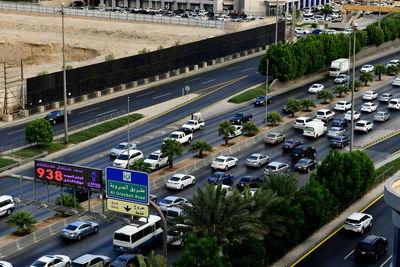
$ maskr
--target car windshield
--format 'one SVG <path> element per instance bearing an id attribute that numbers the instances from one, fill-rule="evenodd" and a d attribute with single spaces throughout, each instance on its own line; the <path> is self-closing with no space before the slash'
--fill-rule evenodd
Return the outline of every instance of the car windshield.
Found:
<path id="1" fill-rule="evenodd" d="M 114 148 L 120 150 L 125 149 L 125 145 L 118 145 Z"/>
<path id="2" fill-rule="evenodd" d="M 313 88 L 315 88 L 320 87 L 316 84 L 314 84 L 310 87 Z"/>
<path id="3" fill-rule="evenodd" d="M 150 154 L 147 158 L 151 160 L 158 160 L 159 156 L 158 155 Z"/>
<path id="4" fill-rule="evenodd" d="M 179 216 L 179 213 L 177 211 L 173 210 L 168 210 L 167 212 L 167 216 L 175 217 Z"/>
<path id="5" fill-rule="evenodd" d="M 174 139 L 178 139 L 179 137 L 179 135 L 175 134 L 169 134 L 168 137 Z"/>
<path id="6" fill-rule="evenodd" d="M 356 123 L 356 126 L 359 127 L 363 127 L 366 125 L 363 123 Z"/>
<path id="7" fill-rule="evenodd" d="M 249 155 L 248 160 L 258 160 L 258 157 L 256 156 L 250 156 Z"/>
<path id="8" fill-rule="evenodd" d="M 299 166 L 306 165 L 308 164 L 308 159 L 303 159 L 305 158 L 301 159 L 297 162 L 296 166 L 297 165 L 301 165 Z"/>
<path id="9" fill-rule="evenodd" d="M 373 247 L 372 244 L 363 242 L 359 242 L 357 245 L 357 247 L 364 251 L 372 251 Z"/>
<path id="10" fill-rule="evenodd" d="M 116 158 L 119 160 L 127 160 L 128 159 L 128 155 L 126 154 L 121 154 Z"/>
<path id="11" fill-rule="evenodd" d="M 190 125 L 194 125 L 196 123 L 193 121 L 188 121 L 186 124 Z"/>
<path id="12" fill-rule="evenodd" d="M 221 176 L 220 174 L 213 173 L 211 176 L 211 178 L 219 179 Z"/>
<path id="13" fill-rule="evenodd" d="M 174 201 L 168 199 L 164 199 L 159 203 L 166 204 L 170 204 Z"/>
<path id="14" fill-rule="evenodd" d="M 216 157 L 215 162 L 225 162 L 225 159 L 219 158 L 217 158 Z"/>
<path id="15" fill-rule="evenodd" d="M 39 260 L 36 261 L 31 265 L 37 267 L 42 267 L 46 266 L 46 262 L 43 262 Z"/>
<path id="16" fill-rule="evenodd" d="M 386 114 L 383 112 L 379 112 L 375 115 L 380 116 L 384 116 Z"/>
<path id="17" fill-rule="evenodd" d="M 118 257 L 112 261 L 112 266 L 125 266 L 126 264 L 126 260 L 122 259 Z"/>
<path id="18" fill-rule="evenodd" d="M 339 102 L 335 105 L 344 105 L 346 103 L 344 102 Z"/>
<path id="19" fill-rule="evenodd" d="M 75 267 L 85 267 L 88 266 L 84 263 L 85 264 L 81 264 L 73 262 L 72 261 L 72 265 L 70 266 Z"/>
<path id="20" fill-rule="evenodd" d="M 264 100 L 265 98 L 265 96 L 261 96 L 257 97 L 257 100 Z"/>
<path id="21" fill-rule="evenodd" d="M 170 181 L 180 181 L 181 178 L 173 176 L 173 177 L 170 178 Z"/>
<path id="22" fill-rule="evenodd" d="M 303 151 L 302 150 L 297 148 L 294 148 L 290 151 L 293 153 L 302 153 Z"/>
<path id="23" fill-rule="evenodd" d="M 245 183 L 246 183 L 250 182 L 251 178 L 247 177 L 244 177 L 240 179 L 240 182 Z"/>
<path id="24" fill-rule="evenodd" d="M 337 142 L 342 140 L 342 137 L 336 136 L 338 137 L 334 137 L 333 136 L 332 141 L 336 141 Z"/>
<path id="25" fill-rule="evenodd" d="M 69 225 L 64 229 L 73 231 L 78 228 L 76 227 L 78 226 L 73 225 Z"/>
<path id="26" fill-rule="evenodd" d="M 325 113 L 326 112 L 319 111 L 318 110 L 317 115 L 324 115 Z"/>
<path id="27" fill-rule="evenodd" d="M 330 131 L 335 132 L 340 131 L 340 128 L 336 127 L 332 127 L 330 130 Z"/>
<path id="28" fill-rule="evenodd" d="M 277 136 L 274 134 L 268 134 L 267 137 L 271 138 L 275 138 Z"/>

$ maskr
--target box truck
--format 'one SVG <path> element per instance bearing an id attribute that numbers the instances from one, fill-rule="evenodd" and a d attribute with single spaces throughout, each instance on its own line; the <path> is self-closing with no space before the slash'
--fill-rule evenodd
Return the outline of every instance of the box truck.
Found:
<path id="1" fill-rule="evenodd" d="M 331 66 L 329 70 L 329 76 L 333 77 L 337 77 L 339 75 L 348 71 L 350 66 L 349 59 L 344 58 L 340 58 L 333 61 L 332 60 Z"/>

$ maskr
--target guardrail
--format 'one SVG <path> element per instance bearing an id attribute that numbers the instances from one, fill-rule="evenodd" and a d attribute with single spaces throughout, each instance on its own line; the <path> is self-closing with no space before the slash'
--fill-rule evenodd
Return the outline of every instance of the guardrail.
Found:
<path id="1" fill-rule="evenodd" d="M 43 152 L 30 158 L 22 160 L 10 165 L 8 165 L 2 168 L 0 168 L 0 173 L 2 173 L 2 172 L 24 164 L 35 159 L 39 158 L 48 154 L 48 152 L 46 151 L 44 152 Z"/>

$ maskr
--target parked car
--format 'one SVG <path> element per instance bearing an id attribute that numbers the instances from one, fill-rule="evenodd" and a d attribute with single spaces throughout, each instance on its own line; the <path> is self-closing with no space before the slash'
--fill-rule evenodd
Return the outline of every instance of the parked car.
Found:
<path id="1" fill-rule="evenodd" d="M 289 169 L 289 165 L 285 163 L 275 161 L 270 163 L 265 167 L 264 171 L 264 175 L 279 174 L 287 173 Z"/>
<path id="2" fill-rule="evenodd" d="M 72 267 L 85 267 L 83 266 L 97 267 L 110 266 L 111 260 L 109 257 L 101 255 L 83 254 L 85 255 L 83 255 L 72 261 Z"/>
<path id="3" fill-rule="evenodd" d="M 302 130 L 307 123 L 312 121 L 312 118 L 308 117 L 298 117 L 293 123 L 293 127 L 296 129 L 300 129 Z"/>
<path id="4" fill-rule="evenodd" d="M 349 76 L 345 74 L 341 74 L 335 78 L 334 81 L 335 84 L 344 84 L 348 83 L 350 78 L 349 77 Z"/>
<path id="5" fill-rule="evenodd" d="M 230 134 L 229 134 L 228 138 L 234 138 L 238 136 L 242 135 L 243 131 L 243 126 L 241 125 L 233 125 L 235 129 L 234 133 L 232 134 L 234 135 Z"/>
<path id="6" fill-rule="evenodd" d="M 119 143 L 118 145 L 111 149 L 110 154 L 110 156 L 115 158 L 116 157 L 120 155 L 123 152 L 129 149 L 131 149 L 132 150 L 137 148 L 136 144 L 125 142 L 121 142 L 123 143 Z"/>
<path id="7" fill-rule="evenodd" d="M 331 123 L 331 126 L 334 127 L 339 127 L 343 128 L 348 126 L 348 122 L 350 122 L 343 117 L 335 117 Z"/>
<path id="8" fill-rule="evenodd" d="M 234 180 L 234 175 L 224 172 L 214 172 L 208 179 L 208 183 L 210 184 L 212 183 L 216 185 L 220 183 L 225 184 L 232 184 Z"/>
<path id="9" fill-rule="evenodd" d="M 372 102 L 367 102 L 365 103 L 361 106 L 361 110 L 362 112 L 366 112 L 371 113 L 377 110 L 378 105 Z"/>
<path id="10" fill-rule="evenodd" d="M 354 248 L 354 253 L 357 258 L 367 259 L 371 259 L 377 261 L 379 257 L 386 253 L 388 250 L 388 242 L 386 238 L 384 237 L 372 235 L 368 235 L 357 243 L 355 249 Z"/>
<path id="11" fill-rule="evenodd" d="M 64 110 L 56 110 L 51 112 L 44 118 L 44 119 L 48 121 L 53 125 L 59 122 L 63 122 L 64 120 Z M 69 113 L 67 113 L 68 118 L 69 117 Z"/>
<path id="12" fill-rule="evenodd" d="M 313 84 L 309 87 L 308 92 L 311 93 L 318 93 L 324 89 L 324 85 L 322 84 Z"/>
<path id="13" fill-rule="evenodd" d="M 373 123 L 369 121 L 365 120 L 361 120 L 357 122 L 356 123 L 354 127 L 354 131 L 360 131 L 366 133 L 367 133 L 372 130 L 373 130 Z"/>
<path id="14" fill-rule="evenodd" d="M 324 33 L 324 30 L 320 29 L 314 29 L 312 32 L 312 34 L 320 34 Z"/>
<path id="15" fill-rule="evenodd" d="M 290 156 L 293 162 L 297 161 L 302 158 L 308 158 L 315 159 L 316 153 L 316 149 L 313 147 L 306 145 L 299 145 L 301 146 L 297 146 L 291 149 L 290 154 Z"/>
<path id="16" fill-rule="evenodd" d="M 374 66 L 372 65 L 366 64 L 365 66 L 364 64 L 360 70 L 360 72 L 373 72 L 374 70 Z"/>
<path id="17" fill-rule="evenodd" d="M 370 100 L 370 101 L 375 99 L 379 96 L 378 95 L 376 92 L 372 91 L 365 91 L 363 94 L 362 98 L 364 99 L 362 100 Z"/>
<path id="18" fill-rule="evenodd" d="M 317 111 L 315 116 L 316 118 L 321 120 L 325 122 L 329 122 L 334 117 L 335 113 L 332 111 L 328 109 L 322 109 Z"/>
<path id="19" fill-rule="evenodd" d="M 400 77 L 395 77 L 397 78 L 393 79 L 392 84 L 392 86 L 399 87 L 400 85 Z"/>
<path id="20" fill-rule="evenodd" d="M 339 101 L 335 104 L 334 109 L 336 110 L 345 111 L 351 109 L 351 103 L 347 101 Z"/>
<path id="21" fill-rule="evenodd" d="M 12 196 L 8 195 L 4 195 L 0 196 L 0 216 L 6 215 L 10 215 L 15 208 L 15 204 L 13 200 Z"/>
<path id="22" fill-rule="evenodd" d="M 395 97 L 392 94 L 388 93 L 382 93 L 379 98 L 379 101 L 382 102 L 388 102 L 393 98 Z"/>
<path id="23" fill-rule="evenodd" d="M 266 103 L 270 104 L 272 102 L 272 98 L 269 96 L 266 97 L 265 95 L 261 95 L 259 96 L 255 99 L 254 98 L 253 102 L 255 106 L 262 105 L 264 105 L 265 107 Z M 266 100 L 267 98 L 267 102 Z"/>
<path id="24" fill-rule="evenodd" d="M 245 161 L 246 166 L 251 167 L 260 167 L 260 166 L 265 164 L 269 162 L 269 157 L 263 154 L 259 153 L 253 153 L 255 154 L 251 154 Z"/>
<path id="25" fill-rule="evenodd" d="M 231 123 L 234 124 L 242 124 L 247 122 L 251 120 L 253 116 L 251 115 L 253 114 L 243 112 L 239 112 L 235 114 L 234 115 L 230 120 Z"/>
<path id="26" fill-rule="evenodd" d="M 99 227 L 98 223 L 91 221 L 75 221 L 63 229 L 60 233 L 63 238 L 68 239 L 81 240 L 83 236 L 84 237 L 91 234 L 96 233 L 99 231 Z"/>
<path id="27" fill-rule="evenodd" d="M 310 30 L 303 28 L 295 28 L 295 33 L 298 34 L 310 34 L 311 32 Z"/>
<path id="28" fill-rule="evenodd" d="M 144 162 L 150 165 L 149 168 L 153 170 L 156 170 L 163 167 L 168 165 L 168 157 L 162 154 L 160 149 L 156 151 L 152 152 L 149 156 L 148 155 L 144 161 Z"/>
<path id="29" fill-rule="evenodd" d="M 10 263 L 5 261 L 0 261 L 0 267 L 12 267 L 14 266 Z"/>
<path id="30" fill-rule="evenodd" d="M 237 182 L 236 187 L 238 190 L 243 191 L 245 187 L 256 188 L 260 187 L 263 183 L 263 181 L 261 178 L 257 178 L 249 176 L 244 176 L 246 177 L 243 177 Z"/>
<path id="31" fill-rule="evenodd" d="M 354 212 L 346 219 L 344 225 L 344 229 L 347 230 L 360 233 L 363 234 L 366 228 L 372 228 L 373 216 L 365 213 Z"/>
<path id="32" fill-rule="evenodd" d="M 377 121 L 384 122 L 390 119 L 390 114 L 388 112 L 384 111 L 378 111 L 374 116 L 374 121 Z"/>
<path id="33" fill-rule="evenodd" d="M 295 164 L 294 169 L 299 172 L 302 173 L 307 173 L 314 169 L 317 165 L 319 163 L 315 160 L 314 159 L 302 158 Z"/>
<path id="34" fill-rule="evenodd" d="M 139 263 L 138 258 L 136 254 L 121 254 L 112 260 L 110 267 L 126 267 L 135 266 L 139 266 Z"/>
<path id="35" fill-rule="evenodd" d="M 221 155 L 214 159 L 211 164 L 211 168 L 215 170 L 218 169 L 227 170 L 230 168 L 238 165 L 238 159 L 234 157 L 230 156 L 223 156 Z"/>
<path id="36" fill-rule="evenodd" d="M 342 148 L 350 144 L 350 139 L 348 137 L 344 136 L 334 136 L 330 141 L 330 146 L 333 148 Z"/>
<path id="37" fill-rule="evenodd" d="M 303 144 L 303 142 L 299 140 L 291 139 L 287 139 L 289 140 L 286 140 L 282 147 L 282 150 L 285 152 L 289 152 L 293 147 L 298 146 Z"/>
<path id="38" fill-rule="evenodd" d="M 327 138 L 332 138 L 336 136 L 341 136 L 345 135 L 346 132 L 345 129 L 344 129 L 340 127 L 331 127 L 328 132 L 327 136 L 329 137 Z"/>
<path id="39" fill-rule="evenodd" d="M 186 198 L 175 196 L 167 196 L 158 203 L 159 208 L 164 212 L 167 212 L 170 208 L 175 207 L 182 205 L 188 205 L 190 204 L 188 200 Z"/>
<path id="40" fill-rule="evenodd" d="M 62 255 L 46 255 L 41 257 L 33 263 L 32 262 L 31 267 L 69 267 L 71 264 L 71 260 L 68 256 Z"/>
<path id="41" fill-rule="evenodd" d="M 181 174 L 174 174 L 171 178 L 170 177 L 166 183 L 166 187 L 170 189 L 178 189 L 183 190 L 185 186 L 186 187 L 190 185 L 194 185 L 196 181 L 196 179 L 193 175 Z"/>
<path id="42" fill-rule="evenodd" d="M 344 118 L 349 121 L 351 121 L 351 116 L 352 112 L 351 111 L 347 111 L 345 114 Z M 354 121 L 359 119 L 361 115 L 358 111 L 354 111 L 353 119 Z"/>
<path id="43" fill-rule="evenodd" d="M 136 160 L 143 159 L 143 153 L 139 150 L 134 149 L 130 149 L 130 150 L 123 151 L 123 152 L 119 154 L 117 158 L 114 160 L 113 165 L 115 167 L 123 168 L 127 168 L 129 163 L 129 166 L 131 166 Z"/>
<path id="44" fill-rule="evenodd" d="M 284 141 L 285 140 L 285 136 L 283 134 L 279 133 L 269 133 L 265 136 L 264 140 L 266 144 L 276 144 Z"/>

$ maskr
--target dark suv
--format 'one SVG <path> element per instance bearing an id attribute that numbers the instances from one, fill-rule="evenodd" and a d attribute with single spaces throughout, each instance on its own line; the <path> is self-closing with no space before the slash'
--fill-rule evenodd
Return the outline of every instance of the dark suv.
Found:
<path id="1" fill-rule="evenodd" d="M 242 124 L 247 122 L 251 120 L 253 116 L 251 115 L 253 114 L 242 112 L 237 112 L 230 120 L 230 122 L 233 124 Z"/>
<path id="2" fill-rule="evenodd" d="M 354 253 L 357 258 L 364 259 L 372 259 L 376 261 L 382 255 L 387 252 L 388 248 L 388 242 L 386 238 L 378 236 L 372 235 L 368 235 L 363 239 L 358 242 L 354 250 Z"/>
<path id="3" fill-rule="evenodd" d="M 304 158 L 315 159 L 316 151 L 317 150 L 313 147 L 305 145 L 302 145 L 294 147 L 290 150 L 290 155 L 293 162 L 295 162 L 299 160 L 300 158 Z"/>

